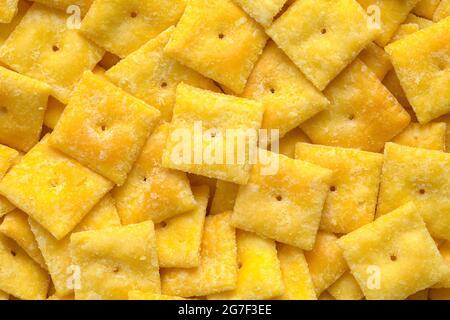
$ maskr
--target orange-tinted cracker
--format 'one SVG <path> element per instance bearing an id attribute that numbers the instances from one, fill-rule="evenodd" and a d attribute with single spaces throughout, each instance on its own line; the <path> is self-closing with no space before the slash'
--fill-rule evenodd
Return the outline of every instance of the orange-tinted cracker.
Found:
<path id="1" fill-rule="evenodd" d="M 138 49 L 148 41 L 169 27 L 177 23 L 183 13 L 186 4 L 186 0 L 167 0 L 162 3 L 158 0 L 145 0 L 147 1 L 135 0 L 120 1 L 114 0 L 95 0 L 91 6 L 82 23 L 81 30 L 85 36 L 89 38 L 108 51 L 122 58 L 123 58 Z"/>
<path id="2" fill-rule="evenodd" d="M 450 74 L 449 70 L 450 66 L 448 62 L 450 54 L 450 34 L 448 31 L 450 27 L 450 18 L 447 18 L 429 27 L 414 33 L 406 37 L 389 45 L 386 49 L 390 56 L 401 84 L 415 112 L 420 123 L 426 123 L 440 116 L 450 112 Z"/>
<path id="3" fill-rule="evenodd" d="M 324 292 L 319 296 L 318 300 L 336 300 L 331 294 L 326 291 Z"/>
<path id="4" fill-rule="evenodd" d="M 264 162 L 277 163 L 277 171 L 269 174 L 264 173 L 264 165 L 261 161 L 253 167 L 249 184 L 240 187 L 233 213 L 233 225 L 244 230 L 257 233 L 262 236 L 303 249 L 309 250 L 313 247 L 319 226 L 323 207 L 331 184 L 332 171 L 300 160 L 294 160 L 283 155 L 267 152 Z"/>
<path id="5" fill-rule="evenodd" d="M 100 66 L 106 70 L 108 70 L 114 66 L 119 62 L 121 61 L 121 58 L 109 52 L 105 52 L 105 53 L 102 59 L 99 63 L 98 66 Z"/>
<path id="6" fill-rule="evenodd" d="M 258 300 L 269 299 L 277 297 L 284 293 L 284 285 L 279 260 L 277 256 L 276 243 L 270 240 L 261 238 L 254 234 L 241 231 L 237 231 L 236 239 L 237 241 L 238 259 L 239 267 L 237 284 L 235 289 L 230 291 L 207 296 L 208 300 Z"/>
<path id="7" fill-rule="evenodd" d="M 39 141 L 50 91 L 50 87 L 43 83 L 9 70 L 0 66 L 0 143 L 5 144 L 13 148 L 24 151 L 28 151 Z"/>
<path id="8" fill-rule="evenodd" d="M 257 133 L 261 126 L 264 109 L 260 102 L 221 94 L 197 88 L 181 83 L 177 89 L 176 103 L 169 136 L 163 156 L 162 166 L 239 184 L 246 184 L 250 174 L 250 160 L 249 149 L 255 141 L 251 135 L 239 139 L 245 146 L 240 147 L 231 131 L 247 134 L 248 129 Z M 227 146 L 231 146 L 230 153 Z"/>
<path id="9" fill-rule="evenodd" d="M 163 120 L 171 121 L 175 99 L 176 89 L 179 83 L 183 82 L 190 85 L 214 91 L 219 91 L 212 80 L 206 78 L 191 69 L 184 66 L 168 56 L 164 53 L 164 49 L 174 31 L 173 26 L 144 45 L 136 51 L 107 71 L 106 76 L 114 83 L 126 91 L 160 110 Z"/>
<path id="10" fill-rule="evenodd" d="M 14 241 L 36 262 L 44 269 L 47 269 L 47 267 L 41 252 L 39 249 L 38 245 L 28 223 L 28 216 L 24 213 L 18 209 L 16 209 L 6 215 L 0 227 L 0 232 Z"/>
<path id="11" fill-rule="evenodd" d="M 73 88 L 86 70 L 91 70 L 103 56 L 103 51 L 81 36 L 77 30 L 68 30 L 66 24 L 67 16 L 64 12 L 49 8 L 35 2 L 27 12 L 17 27 L 0 50 L 0 61 L 20 73 L 47 83 L 52 87 L 52 95 L 62 102 L 66 103 Z"/>
<path id="12" fill-rule="evenodd" d="M 9 300 L 9 294 L 5 293 L 7 292 L 0 291 L 0 300 Z"/>
<path id="13" fill-rule="evenodd" d="M 239 94 L 243 91 L 249 76 L 266 43 L 267 37 L 262 28 L 234 3 L 230 0 L 190 0 L 187 5 L 186 9 L 169 42 L 165 49 L 166 53 L 185 65 L 231 89 L 235 93 Z"/>
<path id="14" fill-rule="evenodd" d="M 447 127 L 446 123 L 442 122 L 437 122 L 435 123 L 430 123 L 422 125 L 418 123 L 412 123 L 401 133 L 391 141 L 395 143 L 412 147 L 428 149 L 441 151 L 445 151 L 446 147 L 446 137 Z"/>
<path id="15" fill-rule="evenodd" d="M 1 290 L 19 299 L 32 300 L 42 300 L 46 298 L 47 291 L 49 283 L 49 275 L 33 260 L 12 240 L 0 234 L 0 290 Z"/>
<path id="16" fill-rule="evenodd" d="M 407 300 L 429 300 L 428 298 L 429 294 L 429 290 L 427 289 L 419 291 L 412 295 L 407 298 Z"/>
<path id="17" fill-rule="evenodd" d="M 52 145 L 91 169 L 114 182 L 118 185 L 122 185 L 125 181 L 129 172 L 132 168 L 151 132 L 159 119 L 159 111 L 130 95 L 103 79 L 87 71 L 73 93 L 69 103 L 66 107 L 50 139 Z"/>
<path id="18" fill-rule="evenodd" d="M 80 288 L 75 288 L 75 298 L 81 300 L 109 300 L 128 299 L 128 291 L 137 290 L 156 293 L 160 293 L 160 279 L 153 222 L 149 221 L 140 224 L 76 233 L 71 236 L 71 252 L 74 265 L 79 266 L 80 270 Z"/>
<path id="19" fill-rule="evenodd" d="M 432 19 L 435 12 L 441 1 L 442 0 L 420 0 L 417 4 L 413 10 L 413 13 L 417 15 L 431 20 Z"/>
<path id="20" fill-rule="evenodd" d="M 59 297 L 63 297 L 73 293 L 74 286 L 78 285 L 75 278 L 78 274 L 76 267 L 72 263 L 72 259 L 70 255 L 70 235 L 61 240 L 56 239 L 40 225 L 33 220 L 29 219 L 29 224 L 36 240 L 43 255 L 54 285 L 56 293 Z M 80 224 L 79 223 L 73 232 L 78 232 L 102 229 L 112 227 L 120 226 L 120 221 L 112 197 L 107 195 L 87 214 Z"/>
<path id="21" fill-rule="evenodd" d="M 450 154 L 448 153 L 431 150 L 403 146 L 396 144 L 390 143 L 385 146 L 385 157 L 377 211 L 377 215 L 380 216 L 388 213 L 402 205 L 414 200 L 418 210 L 422 215 L 432 236 L 437 238 L 450 240 Z"/>
<path id="22" fill-rule="evenodd" d="M 212 202 L 209 214 L 217 214 L 222 213 L 228 211 L 232 211 L 234 207 L 239 188 L 239 185 L 233 183 L 227 182 L 221 180 L 217 180 L 216 189 Z"/>
<path id="23" fill-rule="evenodd" d="M 354 0 L 302 0 L 294 3 L 281 17 L 277 19 L 267 32 L 280 48 L 284 50 L 287 54 L 306 76 L 318 89 L 322 90 L 372 41 L 379 32 L 368 24 L 369 18 L 359 4 Z"/>
<path id="24" fill-rule="evenodd" d="M 345 261 L 341 250 L 337 244 L 338 238 L 334 234 L 323 232 L 319 232 L 313 249 L 310 251 L 305 251 L 305 256 L 315 288 L 316 294 L 318 296 L 339 279 L 348 269 L 347 263 Z"/>
<path id="25" fill-rule="evenodd" d="M 376 40 L 376 43 L 383 48 L 390 40 L 400 25 L 404 22 L 408 15 L 420 0 L 357 0 L 367 12 L 375 14 L 371 17 L 381 26 L 381 31 Z M 377 21 L 377 10 L 379 10 L 379 17 L 380 21 Z"/>
<path id="26" fill-rule="evenodd" d="M 434 14 L 433 19 L 436 22 L 441 20 L 449 16 L 450 16 L 450 0 L 441 0 L 440 4 L 439 5 Z"/>
<path id="27" fill-rule="evenodd" d="M 160 294 L 141 292 L 143 291 L 130 291 L 128 294 L 128 299 L 131 300 L 186 300 L 182 298 L 181 297 L 164 295 Z"/>
<path id="28" fill-rule="evenodd" d="M 380 81 L 382 81 L 386 75 L 392 68 L 392 64 L 390 61 L 389 55 L 384 51 L 385 50 L 374 43 L 369 43 L 366 47 L 360 54 L 358 57 L 361 61 L 367 65 L 371 71 L 375 73 Z"/>
<path id="29" fill-rule="evenodd" d="M 205 218 L 209 195 L 209 190 L 207 186 L 194 187 L 193 191 L 197 205 L 195 209 L 190 212 L 182 214 L 167 220 L 161 224 L 156 226 L 156 238 L 159 264 L 161 268 L 191 268 L 198 267 L 200 263 L 200 252 Z"/>
<path id="30" fill-rule="evenodd" d="M 81 16 L 84 16 L 93 2 L 93 0 L 34 0 L 32 1 L 37 2 L 45 5 L 49 7 L 55 8 L 66 12 L 69 16 L 78 13 L 78 9 L 80 12 Z M 78 7 L 77 12 L 73 10 L 71 6 L 76 6 Z"/>
<path id="31" fill-rule="evenodd" d="M 158 223 L 172 217 L 186 212 L 195 208 L 196 203 L 189 184 L 189 181 L 184 172 L 161 167 L 161 159 L 169 128 L 168 125 L 164 124 L 157 128 L 147 141 L 140 155 L 123 186 L 116 188 L 113 193 L 115 198 L 121 219 L 123 224 L 130 224 L 142 222 L 148 220 Z"/>
<path id="32" fill-rule="evenodd" d="M 10 23 L 18 12 L 18 0 L 1 0 L 0 3 L 0 23 Z"/>
<path id="33" fill-rule="evenodd" d="M 316 300 L 317 298 L 314 286 L 304 254 L 301 249 L 287 245 L 282 244 L 278 244 L 277 248 L 285 291 L 283 295 L 277 297 L 277 299 L 284 300 Z"/>
<path id="34" fill-rule="evenodd" d="M 329 287 L 327 291 L 337 300 L 359 300 L 363 299 L 364 295 L 356 280 L 349 271 L 347 272 L 333 284 Z"/>
<path id="35" fill-rule="evenodd" d="M 279 142 L 279 153 L 289 157 L 291 158 L 295 158 L 295 152 L 296 144 L 300 142 L 309 143 L 311 143 L 310 139 L 306 136 L 306 134 L 299 128 L 297 128 L 287 133 Z"/>
<path id="36" fill-rule="evenodd" d="M 430 289 L 429 292 L 429 300 L 450 300 L 450 289 Z"/>
<path id="37" fill-rule="evenodd" d="M 11 22 L 7 23 L 0 23 L 0 47 L 6 41 L 9 36 L 20 22 L 24 15 L 27 11 L 30 6 L 28 2 L 24 0 L 19 0 L 18 5 L 18 11 L 14 18 L 13 18 Z M 2 65 L 1 61 L 0 65 Z"/>
<path id="38" fill-rule="evenodd" d="M 429 287 L 441 280 L 446 273 L 448 267 L 439 252 L 432 238 L 428 232 L 419 211 L 415 205 L 411 202 L 365 226 L 339 239 L 338 244 L 344 251 L 344 256 L 350 267 L 352 273 L 368 300 L 390 300 L 405 299 L 412 294 Z"/>
<path id="39" fill-rule="evenodd" d="M 282 137 L 288 132 L 297 127 L 302 123 L 326 108 L 329 104 L 328 100 L 309 82 L 293 63 L 275 43 L 269 42 L 254 69 L 243 92 L 242 97 L 261 101 L 265 109 L 262 127 L 264 129 L 279 129 L 279 136 Z"/>
<path id="40" fill-rule="evenodd" d="M 44 118 L 44 124 L 47 128 L 54 129 L 60 118 L 65 109 L 65 105 L 53 98 L 51 96 L 48 101 L 47 107 Z"/>
<path id="41" fill-rule="evenodd" d="M 174 268 L 161 270 L 162 284 L 162 293 L 168 295 L 173 295 L 183 297 L 203 296 L 230 290 L 236 288 L 238 273 L 236 239 L 235 229 L 230 226 L 231 213 L 227 212 L 222 214 L 208 216 L 205 221 L 204 233 L 201 246 L 200 261 L 199 267 L 187 269 L 178 269 Z"/>
<path id="42" fill-rule="evenodd" d="M 0 193 L 5 196 L 16 206 L 36 220 L 57 238 L 61 239 L 69 233 L 107 192 L 113 187 L 112 183 L 48 146 L 48 136 L 26 154 L 18 164 L 12 168 L 0 183 Z"/>
<path id="43" fill-rule="evenodd" d="M 264 0 L 260 1 L 248 0 L 232 0 L 237 4 L 250 16 L 263 26 L 265 27 L 269 27 L 273 21 L 274 18 L 282 9 L 287 0 Z"/>
<path id="44" fill-rule="evenodd" d="M 333 173 L 330 191 L 323 210 L 321 224 L 321 229 L 327 231 L 340 234 L 345 234 L 355 230 L 364 225 L 373 221 L 375 214 L 383 161 L 383 156 L 380 154 L 361 151 L 353 149 L 348 149 L 299 143 L 296 150 L 296 158 L 332 170 Z"/>
<path id="45" fill-rule="evenodd" d="M 410 123 L 410 116 L 402 107 L 395 98 L 382 84 L 375 74 L 364 64 L 359 60 L 355 60 L 338 78 L 334 80 L 324 92 L 331 103 L 329 108 L 300 126 L 315 144 L 353 148 L 376 152 L 380 151 L 386 142 L 390 140 L 404 129 Z"/>

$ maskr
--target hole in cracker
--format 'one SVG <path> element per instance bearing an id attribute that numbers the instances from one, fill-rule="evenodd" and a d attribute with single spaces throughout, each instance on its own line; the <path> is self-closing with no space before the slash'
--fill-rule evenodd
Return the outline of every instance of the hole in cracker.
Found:
<path id="1" fill-rule="evenodd" d="M 60 49 L 57 45 L 53 45 L 52 48 L 52 49 L 54 52 L 58 52 Z"/>
<path id="2" fill-rule="evenodd" d="M 321 34 L 326 34 L 327 33 L 327 29 L 326 28 L 322 28 L 321 30 Z"/>
<path id="3" fill-rule="evenodd" d="M 354 114 L 350 114 L 348 117 L 349 120 L 354 120 L 355 119 L 355 115 Z"/>
<path id="4" fill-rule="evenodd" d="M 391 255 L 390 258 L 390 260 L 394 262 L 397 261 L 397 256 L 395 255 Z"/>
<path id="5" fill-rule="evenodd" d="M 426 193 L 426 190 L 424 189 L 420 189 L 419 192 L 422 196 L 423 195 Z"/>
<path id="6" fill-rule="evenodd" d="M 219 39 L 224 39 L 225 37 L 226 36 L 222 33 L 221 32 L 218 36 Z"/>
<path id="7" fill-rule="evenodd" d="M 336 187 L 335 186 L 331 186 L 330 189 L 331 192 L 335 192 L 336 191 Z"/>
<path id="8" fill-rule="evenodd" d="M 144 181 L 142 182 L 147 182 L 148 181 L 147 177 L 144 176 L 142 180 Z"/>
<path id="9" fill-rule="evenodd" d="M 138 12 L 131 12 L 130 15 L 131 18 L 136 18 L 138 14 L 136 13 Z"/>
<path id="10" fill-rule="evenodd" d="M 118 266 L 116 266 L 113 270 L 114 273 L 118 273 L 120 271 L 120 267 Z"/>
<path id="11" fill-rule="evenodd" d="M 238 269 L 242 269 L 242 265 L 243 266 L 241 262 L 239 262 L 238 265 Z"/>
<path id="12" fill-rule="evenodd" d="M 274 88 L 270 88 L 270 91 L 273 95 L 275 93 L 275 89 Z"/>
<path id="13" fill-rule="evenodd" d="M 162 88 L 166 88 L 168 86 L 167 82 L 162 82 L 161 85 Z"/>
<path id="14" fill-rule="evenodd" d="M 163 228 L 166 228 L 167 227 L 167 223 L 165 222 L 161 222 L 160 226 Z"/>
<path id="15" fill-rule="evenodd" d="M 276 196 L 276 198 L 277 201 L 282 201 L 283 199 L 284 198 L 280 195 Z"/>
<path id="16" fill-rule="evenodd" d="M 12 250 L 10 251 L 11 255 L 15 257 L 17 254 L 14 250 Z"/>

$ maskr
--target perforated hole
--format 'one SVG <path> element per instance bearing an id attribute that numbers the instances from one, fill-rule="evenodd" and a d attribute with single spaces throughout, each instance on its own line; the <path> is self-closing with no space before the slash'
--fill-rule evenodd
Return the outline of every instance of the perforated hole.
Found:
<path id="1" fill-rule="evenodd" d="M 426 192 L 426 190 L 424 189 L 420 189 L 419 192 L 419 194 L 424 195 Z"/>
<path id="2" fill-rule="evenodd" d="M 242 267 L 243 266 L 241 262 L 239 262 L 238 265 L 238 269 L 241 269 Z"/>
<path id="3" fill-rule="evenodd" d="M 336 187 L 335 186 L 331 186 L 330 189 L 331 192 L 335 192 L 336 191 Z"/>
<path id="4" fill-rule="evenodd" d="M 54 52 L 58 52 L 60 50 L 59 46 L 55 45 L 54 46 L 53 44 L 52 49 Z"/>
<path id="5" fill-rule="evenodd" d="M 327 33 L 327 29 L 326 28 L 322 28 L 321 30 L 321 34 L 326 34 Z"/>
<path id="6" fill-rule="evenodd" d="M 222 33 L 221 32 L 218 36 L 219 39 L 224 39 L 225 37 L 226 36 Z"/>
<path id="7" fill-rule="evenodd" d="M 143 182 L 147 182 L 148 181 L 147 177 L 143 176 L 145 177 L 142 178 Z"/>
<path id="8" fill-rule="evenodd" d="M 130 15 L 131 18 L 136 18 L 138 16 L 137 12 L 131 12 Z"/>
<path id="9" fill-rule="evenodd" d="M 393 254 L 390 256 L 390 260 L 394 262 L 397 261 L 397 256 Z"/>
<path id="10" fill-rule="evenodd" d="M 114 273 L 118 273 L 120 271 L 120 267 L 118 266 L 116 266 L 113 270 Z"/>
<path id="11" fill-rule="evenodd" d="M 162 82 L 161 85 L 162 88 L 166 88 L 168 86 L 167 82 Z"/>
<path id="12" fill-rule="evenodd" d="M 355 119 L 355 115 L 354 114 L 350 114 L 348 117 L 349 120 L 354 120 Z"/>
<path id="13" fill-rule="evenodd" d="M 14 250 L 12 250 L 10 251 L 11 255 L 15 257 L 17 254 Z"/>
<path id="14" fill-rule="evenodd" d="M 161 224 L 160 224 L 162 228 L 166 228 L 167 227 L 167 223 L 165 222 L 161 222 Z"/>
<path id="15" fill-rule="evenodd" d="M 270 91 L 273 95 L 275 93 L 275 89 L 274 88 L 270 88 Z"/>
<path id="16" fill-rule="evenodd" d="M 280 195 L 276 196 L 276 198 L 277 201 L 282 201 L 283 199 L 284 198 Z"/>

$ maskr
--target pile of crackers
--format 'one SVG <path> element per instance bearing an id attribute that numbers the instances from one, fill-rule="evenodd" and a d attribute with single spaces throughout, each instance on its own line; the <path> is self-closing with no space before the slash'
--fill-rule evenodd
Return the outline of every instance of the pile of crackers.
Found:
<path id="1" fill-rule="evenodd" d="M 0 0 L 0 299 L 100 300 L 249 299 L 315 300 L 450 299 L 450 31 L 450 0 L 111 0 Z M 253 133 L 240 140 L 228 131 Z"/>

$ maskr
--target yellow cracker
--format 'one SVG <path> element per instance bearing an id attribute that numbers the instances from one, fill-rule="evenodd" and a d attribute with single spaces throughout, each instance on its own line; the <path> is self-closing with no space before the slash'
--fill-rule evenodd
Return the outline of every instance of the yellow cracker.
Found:
<path id="1" fill-rule="evenodd" d="M 294 3 L 281 17 L 277 19 L 267 32 L 278 45 L 292 60 L 318 89 L 322 90 L 372 41 L 378 33 L 378 30 L 370 27 L 368 17 L 364 11 L 355 0 L 302 0 Z"/>
<path id="2" fill-rule="evenodd" d="M 159 294 L 142 292 L 143 291 L 130 291 L 128 294 L 128 299 L 131 300 L 186 300 L 182 298 L 181 297 L 171 296 Z"/>
<path id="3" fill-rule="evenodd" d="M 67 17 L 65 13 L 35 3 L 27 12 L 17 27 L 0 50 L 0 60 L 15 70 L 20 73 L 47 83 L 52 87 L 52 95 L 62 102 L 66 103 L 73 88 L 81 77 L 84 71 L 92 69 L 102 57 L 103 51 L 84 38 L 75 30 L 69 30 L 66 25 Z"/>
<path id="4" fill-rule="evenodd" d="M 375 73 L 380 81 L 382 81 L 386 75 L 392 68 L 392 64 L 391 64 L 389 56 L 384 50 L 374 43 L 369 43 L 366 47 L 360 54 L 358 57 L 361 61 L 367 65 L 371 71 Z"/>
<path id="5" fill-rule="evenodd" d="M 0 23 L 10 23 L 16 15 L 18 11 L 18 0 L 1 0 L 0 3 Z"/>
<path id="6" fill-rule="evenodd" d="M 112 183 L 48 146 L 48 137 L 46 137 L 27 154 L 26 154 L 18 164 L 12 168 L 0 183 L 0 192 L 4 195 L 15 205 L 40 223 L 57 238 L 61 239 L 69 233 L 107 192 L 113 187 Z"/>
<path id="7" fill-rule="evenodd" d="M 349 265 L 352 273 L 358 282 L 367 299 L 371 300 L 390 299 L 405 299 L 412 294 L 429 287 L 442 279 L 445 275 L 448 267 L 441 256 L 432 238 L 428 232 L 416 206 L 411 202 L 404 206 L 353 232 L 339 239 L 338 243 L 343 248 L 345 258 Z"/>
<path id="8" fill-rule="evenodd" d="M 415 148 L 389 143 L 385 149 L 385 157 L 383 169 L 377 213 L 378 216 L 386 214 L 404 204 L 410 201 L 414 201 L 423 217 L 431 234 L 437 238 L 450 240 L 450 154 L 432 150 Z"/>
<path id="9" fill-rule="evenodd" d="M 19 299 L 34 300 L 42 300 L 46 298 L 49 281 L 48 274 L 33 260 L 13 241 L 0 234 L 0 290 L 8 293 Z"/>
<path id="10" fill-rule="evenodd" d="M 450 300 L 450 289 L 430 289 L 429 292 L 429 300 Z"/>
<path id="11" fill-rule="evenodd" d="M 123 58 L 138 49 L 148 41 L 169 27 L 177 23 L 183 13 L 185 6 L 185 0 L 166 0 L 163 5 L 159 0 L 145 0 L 147 1 L 135 0 L 120 1 L 112 0 L 95 0 L 82 22 L 81 30 L 83 34 L 111 53 Z"/>
<path id="12" fill-rule="evenodd" d="M 160 279 L 153 222 L 149 221 L 140 224 L 76 233 L 72 235 L 70 244 L 73 263 L 80 268 L 80 287 L 75 289 L 75 297 L 79 300 L 109 300 L 128 299 L 128 291 L 139 290 L 147 292 L 160 293 Z"/>
<path id="13" fill-rule="evenodd" d="M 106 72 L 106 76 L 114 83 L 126 91 L 160 110 L 163 120 L 171 121 L 175 99 L 176 89 L 179 83 L 183 82 L 193 86 L 214 91 L 221 91 L 215 86 L 213 81 L 204 77 L 198 73 L 182 65 L 175 60 L 169 57 L 164 53 L 164 49 L 175 29 L 171 27 L 133 53 Z"/>
<path id="14" fill-rule="evenodd" d="M 232 211 L 234 207 L 239 188 L 239 185 L 233 183 L 217 180 L 216 188 L 209 213 L 212 214 L 217 214 L 222 213 L 228 211 Z"/>
<path id="15" fill-rule="evenodd" d="M 411 121 L 417 121 L 416 116 L 411 106 L 401 85 L 395 70 L 391 69 L 388 73 L 383 80 L 383 84 L 389 91 L 405 109 L 411 117 Z"/>
<path id="16" fill-rule="evenodd" d="M 64 11 L 69 14 L 79 13 L 77 12 L 79 11 L 70 10 L 68 9 L 73 9 L 72 6 L 76 6 L 79 8 L 81 16 L 84 16 L 88 10 L 94 0 L 32 0 L 35 2 L 41 3 L 49 7 L 55 8 Z"/>
<path id="17" fill-rule="evenodd" d="M 161 268 L 191 268 L 198 267 L 200 263 L 200 250 L 204 224 L 209 195 L 209 190 L 207 186 L 201 187 L 194 187 L 193 191 L 197 204 L 195 209 L 190 212 L 182 214 L 167 220 L 161 224 L 156 226 L 156 238 L 159 263 Z"/>
<path id="18" fill-rule="evenodd" d="M 129 172 L 140 153 L 151 132 L 159 119 L 159 111 L 126 93 L 112 84 L 90 72 L 86 72 L 72 95 L 70 100 L 49 141 L 52 145 L 96 172 L 106 177 L 118 185 L 122 185 L 125 181 Z"/>
<path id="19" fill-rule="evenodd" d="M 295 152 L 296 144 L 300 142 L 309 143 L 311 143 L 310 139 L 307 136 L 300 128 L 297 128 L 287 133 L 279 142 L 279 153 L 289 157 L 291 158 L 295 158 Z"/>
<path id="20" fill-rule="evenodd" d="M 207 295 L 209 300 L 258 300 L 269 299 L 280 296 L 284 293 L 284 286 L 275 242 L 270 240 L 261 238 L 254 234 L 242 231 L 238 231 L 236 236 L 239 268 L 237 284 L 235 289 L 230 291 L 211 295 Z"/>
<path id="21" fill-rule="evenodd" d="M 446 123 L 441 122 L 437 123 L 430 123 L 422 125 L 418 123 L 412 123 L 401 133 L 391 141 L 395 143 L 412 147 L 428 149 L 441 151 L 445 151 L 446 145 L 446 137 L 447 127 Z"/>
<path id="22" fill-rule="evenodd" d="M 305 256 L 315 288 L 316 294 L 319 296 L 329 287 L 339 279 L 348 269 L 347 263 L 345 262 L 342 251 L 337 244 L 338 238 L 334 234 L 322 232 L 319 231 L 313 250 L 305 252 Z"/>
<path id="23" fill-rule="evenodd" d="M 441 1 L 442 0 L 420 0 L 417 4 L 413 10 L 413 14 L 414 13 L 419 16 L 424 17 L 431 20 L 432 19 L 435 12 Z"/>
<path id="24" fill-rule="evenodd" d="M 409 14 L 420 0 L 357 0 L 365 10 L 370 13 L 373 13 L 373 17 L 376 23 L 378 23 L 382 32 L 377 36 L 376 43 L 383 48 L 389 42 L 401 23 L 403 23 Z M 379 21 L 375 20 L 379 19 Z"/>
<path id="25" fill-rule="evenodd" d="M 394 97 L 381 83 L 375 74 L 370 71 L 368 67 L 359 60 L 356 60 L 336 79 L 330 85 L 324 92 L 331 103 L 329 108 L 300 126 L 315 144 L 361 149 L 367 151 L 379 152 L 386 142 L 390 140 L 404 129 L 409 123 L 410 117 Z"/>
<path id="26" fill-rule="evenodd" d="M 364 295 L 356 280 L 349 271 L 347 272 L 332 285 L 328 288 L 328 292 L 337 300 L 360 300 L 364 298 Z"/>
<path id="27" fill-rule="evenodd" d="M 329 104 L 328 100 L 308 81 L 289 58 L 273 42 L 269 42 L 254 69 L 243 92 L 242 97 L 261 101 L 265 109 L 262 127 L 264 129 L 278 129 L 281 138 L 288 132 L 326 108 Z"/>
<path id="28" fill-rule="evenodd" d="M 409 35 L 429 26 L 433 25 L 433 21 L 423 18 L 419 17 L 413 14 L 409 14 L 407 18 L 403 24 L 399 27 L 394 35 L 391 40 L 391 43 L 399 40 L 404 38 Z"/>
<path id="29" fill-rule="evenodd" d="M 36 262 L 44 269 L 47 269 L 47 267 L 41 252 L 39 249 L 38 245 L 28 223 L 28 216 L 24 213 L 18 209 L 16 209 L 6 215 L 0 227 L 0 232 L 13 240 Z"/>
<path id="30" fill-rule="evenodd" d="M 262 0 L 258 1 L 248 0 L 232 0 L 237 4 L 248 14 L 260 24 L 265 27 L 269 27 L 271 24 L 274 18 L 282 9 L 287 0 Z"/>
<path id="31" fill-rule="evenodd" d="M 238 94 L 242 93 L 252 69 L 263 49 L 267 38 L 262 28 L 230 0 L 190 0 L 187 5 L 185 12 L 165 49 L 167 54 L 178 60 L 183 64 L 212 79 L 227 87 Z"/>
<path id="32" fill-rule="evenodd" d="M 450 152 L 450 114 L 448 114 L 442 117 L 437 119 L 437 120 L 435 121 L 442 122 L 446 123 L 447 127 L 446 134 L 446 152 Z"/>
<path id="33" fill-rule="evenodd" d="M 312 249 L 319 226 L 323 207 L 330 187 L 332 171 L 306 162 L 289 158 L 285 156 L 268 152 L 264 157 L 264 162 L 276 163 L 278 167 L 276 172 L 265 175 L 264 164 L 260 162 L 253 167 L 249 184 L 242 186 L 239 191 L 233 213 L 233 225 L 244 230 L 257 233 L 265 237 L 306 250 Z"/>
<path id="34" fill-rule="evenodd" d="M 447 18 L 432 26 L 419 31 L 389 45 L 386 49 L 390 56 L 401 84 L 415 112 L 420 123 L 426 123 L 440 116 L 450 112 L 450 77 L 448 59 L 450 52 L 450 34 L 448 31 L 450 27 L 450 18 Z"/>
<path id="35" fill-rule="evenodd" d="M 162 281 L 162 293 L 168 295 L 173 295 L 183 297 L 203 296 L 230 290 L 235 289 L 237 282 L 237 275 L 238 271 L 237 260 L 236 237 L 234 228 L 231 227 L 230 222 L 230 212 L 206 217 L 204 232 L 201 246 L 200 261 L 199 267 L 188 269 L 164 269 L 161 271 Z"/>
<path id="36" fill-rule="evenodd" d="M 27 11 L 30 6 L 28 2 L 24 0 L 19 0 L 18 5 L 18 11 L 14 18 L 13 18 L 11 22 L 7 23 L 0 23 L 0 47 L 6 41 L 9 36 L 20 22 L 24 15 Z M 2 65 L 1 61 L 0 65 Z"/>
<path id="37" fill-rule="evenodd" d="M 245 134 L 250 130 L 257 131 L 261 126 L 264 109 L 261 103 L 252 100 L 230 96 L 192 87 L 181 83 L 177 89 L 177 95 L 175 108 L 168 140 L 163 156 L 163 167 L 175 169 L 239 184 L 247 183 L 249 176 L 250 166 L 249 149 L 255 141 L 252 137 L 247 137 L 244 142 L 244 148 L 239 148 L 234 135 L 230 134 L 230 130 L 239 130 Z M 226 148 L 231 145 L 234 149 L 226 153 Z M 233 159 L 229 159 L 229 154 L 234 155 Z M 195 140 L 202 140 L 200 144 Z M 227 140 L 227 131 L 229 132 Z"/>
<path id="38" fill-rule="evenodd" d="M 380 154 L 370 153 L 358 150 L 321 146 L 301 143 L 297 145 L 296 158 L 303 160 L 333 171 L 331 186 L 322 214 L 321 229 L 330 232 L 344 234 L 353 231 L 366 224 L 372 222 L 374 218 L 381 177 L 381 171 L 383 163 L 383 156 Z"/>
<path id="39" fill-rule="evenodd" d="M 54 98 L 50 97 L 48 101 L 48 103 L 44 118 L 44 124 L 47 128 L 54 129 L 56 126 L 66 106 Z"/>
<path id="40" fill-rule="evenodd" d="M 433 288 L 450 288 L 450 242 L 446 240 L 443 244 L 439 246 L 439 250 L 441 254 L 444 258 L 448 266 L 448 269 L 447 274 L 444 278 L 444 279 L 439 282 L 435 285 L 434 284 Z"/>
<path id="41" fill-rule="evenodd" d="M 1 103 L 0 110 L 0 143 L 5 144 L 11 147 L 24 151 L 28 151 L 39 141 L 48 100 L 50 93 L 50 88 L 45 84 L 14 72 L 0 66 L 0 99 Z"/>
<path id="42" fill-rule="evenodd" d="M 280 261 L 280 265 L 285 289 L 284 294 L 276 298 L 284 301 L 285 300 L 315 300 L 317 299 L 314 286 L 304 254 L 302 250 L 288 245 L 279 244 L 277 247 L 278 251 L 278 257 Z"/>
<path id="43" fill-rule="evenodd" d="M 438 7 L 435 12 L 432 20 L 436 22 L 446 18 L 446 17 L 450 16 L 450 0 L 441 0 L 441 1 Z"/>
<path id="44" fill-rule="evenodd" d="M 19 162 L 21 157 L 19 153 L 15 150 L 6 146 L 0 145 L 0 179 L 2 179 L 6 173 L 10 170 L 11 167 Z M 2 195 L 0 195 L 0 218 L 6 214 L 10 212 L 15 208 L 13 204 L 6 198 Z"/>
<path id="45" fill-rule="evenodd" d="M 145 145 L 142 152 L 130 173 L 124 185 L 115 189 L 114 194 L 121 219 L 123 224 L 129 224 L 142 222 L 148 220 L 158 223 L 172 217 L 189 211 L 195 208 L 196 203 L 189 184 L 189 181 L 185 173 L 178 171 L 161 167 L 161 159 L 169 128 L 167 125 L 162 125 L 156 129 Z"/>

